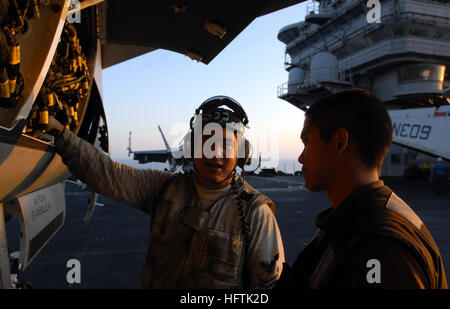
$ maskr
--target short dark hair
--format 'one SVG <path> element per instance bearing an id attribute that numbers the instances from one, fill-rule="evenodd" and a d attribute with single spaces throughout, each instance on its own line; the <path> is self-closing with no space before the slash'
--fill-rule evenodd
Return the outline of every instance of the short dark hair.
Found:
<path id="1" fill-rule="evenodd" d="M 305 115 L 309 120 L 311 124 L 318 128 L 320 132 L 320 136 L 323 140 L 328 141 L 338 128 L 345 128 L 349 133 L 350 141 L 354 141 L 356 145 L 362 160 L 368 167 L 382 166 L 381 165 L 392 143 L 392 124 L 391 119 L 382 101 L 368 91 L 357 89 L 352 89 L 339 92 L 326 97 L 316 102 L 306 111 Z"/>

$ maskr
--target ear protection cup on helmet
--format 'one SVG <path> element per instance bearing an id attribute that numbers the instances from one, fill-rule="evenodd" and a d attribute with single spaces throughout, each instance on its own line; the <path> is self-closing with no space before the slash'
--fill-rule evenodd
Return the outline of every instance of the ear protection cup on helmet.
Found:
<path id="1" fill-rule="evenodd" d="M 251 145 L 249 141 L 247 139 L 243 138 L 243 140 L 238 146 L 238 154 L 242 154 L 241 153 L 245 154 L 245 157 L 238 158 L 237 162 L 237 166 L 238 166 L 242 169 L 245 165 L 249 165 L 251 164 L 251 160 L 250 153 Z M 244 147 L 244 148 L 242 151 L 241 148 Z"/>

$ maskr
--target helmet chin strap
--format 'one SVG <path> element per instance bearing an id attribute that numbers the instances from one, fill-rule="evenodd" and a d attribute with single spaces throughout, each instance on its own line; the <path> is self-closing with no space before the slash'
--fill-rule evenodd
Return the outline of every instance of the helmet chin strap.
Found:
<path id="1" fill-rule="evenodd" d="M 203 176 L 199 171 L 196 166 L 195 161 L 194 163 L 194 169 L 196 173 L 194 174 L 197 176 L 201 178 L 205 181 L 209 183 L 219 185 L 223 183 L 234 176 L 236 173 L 235 168 L 236 170 L 237 163 L 235 166 L 232 171 L 228 174 L 226 178 L 219 182 L 213 181 L 210 180 Z"/>

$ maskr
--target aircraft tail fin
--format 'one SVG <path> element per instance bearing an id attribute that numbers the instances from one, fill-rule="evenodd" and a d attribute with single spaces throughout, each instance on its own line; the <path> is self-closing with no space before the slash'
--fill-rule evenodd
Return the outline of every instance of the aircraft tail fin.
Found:
<path id="1" fill-rule="evenodd" d="M 165 145 L 167 150 L 170 150 L 170 148 L 166 139 L 162 130 L 160 126 L 158 124 L 158 128 L 160 132 Z"/>

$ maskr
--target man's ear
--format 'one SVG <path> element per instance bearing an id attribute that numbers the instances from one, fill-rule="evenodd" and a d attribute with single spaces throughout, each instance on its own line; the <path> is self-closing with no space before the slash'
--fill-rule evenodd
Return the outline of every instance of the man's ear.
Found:
<path id="1" fill-rule="evenodd" d="M 349 145 L 349 135 L 348 131 L 344 128 L 338 128 L 334 135 L 336 149 L 339 153 L 343 153 L 344 151 L 348 149 Z"/>

